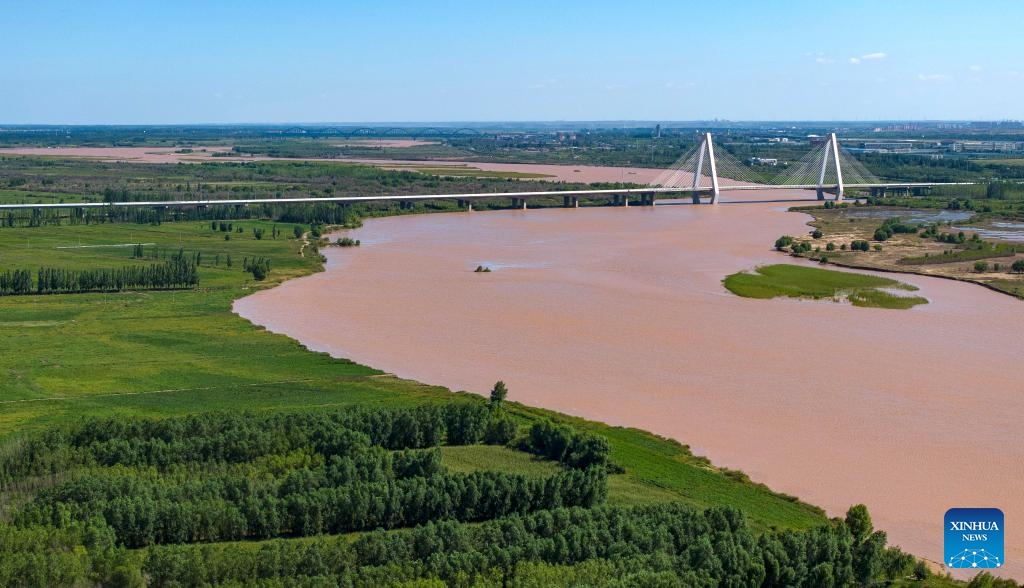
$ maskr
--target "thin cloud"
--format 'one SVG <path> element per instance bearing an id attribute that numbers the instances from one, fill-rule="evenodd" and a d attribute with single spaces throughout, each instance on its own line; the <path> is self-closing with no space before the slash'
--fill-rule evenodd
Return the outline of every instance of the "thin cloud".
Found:
<path id="1" fill-rule="evenodd" d="M 883 52 L 873 52 L 875 53 L 870 53 L 856 57 L 850 57 L 848 60 L 849 63 L 854 65 L 859 64 L 865 61 L 876 61 L 885 59 L 889 56 Z"/>
<path id="2" fill-rule="evenodd" d="M 834 63 L 835 60 L 827 57 L 821 56 L 819 56 L 815 58 L 815 62 L 819 64 L 829 64 Z"/>
<path id="3" fill-rule="evenodd" d="M 936 82 L 947 81 L 953 78 L 947 74 L 941 74 L 935 73 L 927 74 L 919 73 L 916 78 L 921 81 L 932 82 Z"/>
<path id="4" fill-rule="evenodd" d="M 982 67 L 979 65 L 971 65 L 969 68 L 970 71 L 975 73 L 980 72 L 982 71 Z"/>

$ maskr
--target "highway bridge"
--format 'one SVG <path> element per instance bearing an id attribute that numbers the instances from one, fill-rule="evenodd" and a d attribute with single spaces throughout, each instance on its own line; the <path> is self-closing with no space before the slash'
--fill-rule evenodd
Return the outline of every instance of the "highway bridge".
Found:
<path id="1" fill-rule="evenodd" d="M 178 208 L 219 206 L 280 205 L 303 203 L 334 203 L 397 202 L 405 206 L 417 201 L 432 200 L 454 200 L 462 207 L 471 209 L 474 201 L 486 199 L 509 199 L 514 207 L 526 209 L 530 199 L 561 197 L 566 207 L 577 207 L 581 197 L 610 197 L 615 204 L 629 206 L 631 198 L 640 205 L 655 205 L 658 198 L 676 198 L 689 195 L 695 203 L 718 204 L 721 192 L 777 189 L 796 190 L 815 190 L 820 201 L 830 194 L 838 201 L 842 200 L 847 189 L 868 189 L 873 194 L 883 194 L 887 191 L 913 193 L 937 186 L 971 186 L 973 182 L 899 182 L 878 180 L 857 161 L 842 151 L 834 133 L 804 157 L 767 183 L 748 167 L 726 154 L 716 155 L 711 133 L 705 133 L 700 142 L 661 174 L 649 187 L 611 189 L 547 190 L 489 193 L 419 194 L 323 197 L 141 201 L 40 203 L 0 204 L 0 210 L 33 209 L 62 209 L 120 207 Z M 848 171 L 850 183 L 844 182 L 844 169 Z"/>

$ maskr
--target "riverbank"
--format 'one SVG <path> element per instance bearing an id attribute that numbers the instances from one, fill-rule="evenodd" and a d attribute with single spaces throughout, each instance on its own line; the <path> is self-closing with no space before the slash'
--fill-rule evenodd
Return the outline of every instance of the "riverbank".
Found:
<path id="1" fill-rule="evenodd" d="M 852 207 L 840 208 L 802 207 L 793 210 L 811 215 L 814 220 L 808 224 L 821 232 L 820 236 L 814 237 L 805 233 L 797 237 L 797 243 L 808 243 L 812 249 L 799 255 L 818 260 L 823 254 L 829 263 L 849 268 L 937 277 L 971 283 L 1024 300 L 1024 274 L 1012 270 L 1014 261 L 1024 260 L 1024 245 L 996 239 L 973 239 L 970 227 L 950 224 L 935 213 L 921 217 L 927 219 L 936 218 L 935 222 L 909 220 L 915 211 L 878 207 L 864 208 Z M 904 219 L 904 226 L 917 228 L 908 232 L 894 232 L 882 241 L 876 239 L 876 233 L 886 218 Z M 868 251 L 853 251 L 850 245 L 856 241 L 868 242 Z M 936 233 L 927 233 L 927 227 L 935 224 Z M 948 241 L 938 240 L 942 236 L 948 236 Z"/>
<path id="2" fill-rule="evenodd" d="M 134 263 L 131 247 L 106 247 L 102 245 L 143 243 L 146 257 L 182 250 L 191 258 L 201 253 L 199 286 L 195 290 L 0 297 L 1 370 L 9 376 L 0 381 L 0 440 L 93 416 L 169 416 L 208 411 L 245 411 L 334 410 L 347 407 L 407 407 L 448 402 L 467 395 L 400 377 L 352 361 L 314 352 L 289 337 L 273 334 L 232 313 L 234 300 L 320 273 L 324 266 L 305 238 L 294 238 L 291 225 L 261 221 L 233 221 L 232 239 L 209 222 L 185 222 L 156 225 L 118 224 L 64 226 L 53 228 L 6 228 L 0 232 L 0 246 L 10 267 L 71 266 L 81 268 L 119 267 Z M 521 424 L 546 418 L 609 438 L 612 460 L 626 471 L 609 477 L 609 504 L 626 505 L 681 501 L 694 506 L 730 505 L 745 510 L 755 529 L 779 528 L 806 529 L 826 522 L 822 510 L 717 467 L 679 443 L 636 429 L 618 428 L 522 404 L 519 390 L 512 386 L 508 409 Z M 261 282 L 242 269 L 246 259 L 269 259 L 269 275 Z M 473 390 L 482 393 L 505 374 L 497 370 L 489 375 L 490 384 Z"/>
<path id="3" fill-rule="evenodd" d="M 327 271 L 239 301 L 235 308 L 244 316 L 324 352 L 378 366 L 407 378 L 469 390 L 484 390 L 499 372 L 524 403 L 700 443 L 695 449 L 716 462 L 841 514 L 850 503 L 865 501 L 895 542 L 920 555 L 941 553 L 941 516 L 950 504 L 986 502 L 1020 514 L 1014 483 L 1021 475 L 1022 455 L 992 455 L 988 448 L 1016 434 L 1011 414 L 1021 414 L 1014 376 L 1004 369 L 1015 362 L 1012 349 L 1021 325 L 1012 300 L 968 285 L 916 276 L 907 278 L 931 303 L 892 315 L 892 311 L 792 300 L 746 300 L 733 297 L 720 284 L 725 275 L 779 260 L 770 245 L 779 234 L 805 232 L 807 217 L 787 213 L 784 203 L 728 203 L 715 207 L 674 206 L 454 214 L 373 219 L 348 235 L 362 241 L 362 247 L 327 251 Z M 968 446 L 953 443 L 942 431 L 968 414 L 992 425 Z M 924 501 L 914 489 L 934 486 L 936 477 L 953 467 L 962 473 L 965 483 L 945 482 Z M 857 361 L 801 361 L 801 355 L 855 352 Z M 964 362 L 920 371 L 943 357 L 958 357 Z M 915 345 L 877 344 L 899 340 L 908 332 L 915 333 Z M 1008 551 L 1021 550 L 1019 535 L 1008 536 Z M 965 482 L 973 477 L 989 481 L 983 489 Z M 773 200 L 777 195 L 752 193 L 750 200 Z M 993 418 L 984 407 L 995 405 L 1005 408 Z M 473 273 L 478 264 L 495 269 L 490 273 Z"/>

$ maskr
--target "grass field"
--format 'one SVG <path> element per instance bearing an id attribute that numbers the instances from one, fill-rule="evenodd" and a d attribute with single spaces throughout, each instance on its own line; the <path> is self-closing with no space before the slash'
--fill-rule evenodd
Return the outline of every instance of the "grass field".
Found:
<path id="1" fill-rule="evenodd" d="M 897 309 L 904 309 L 928 302 L 925 298 L 896 295 L 880 288 L 907 290 L 916 290 L 917 288 L 891 279 L 862 274 L 782 264 L 758 267 L 754 273 L 742 272 L 728 276 L 724 281 L 725 288 L 742 297 L 766 299 L 783 296 L 795 298 L 828 299 L 845 299 L 855 306 Z"/>
<path id="2" fill-rule="evenodd" d="M 270 222 L 236 221 L 244 229 L 227 241 L 206 222 L 165 223 L 159 226 L 127 224 L 0 229 L 0 269 L 117 267 L 151 260 L 131 260 L 132 247 L 94 247 L 152 242 L 146 248 L 202 254 L 199 288 L 189 291 L 1 297 L 0 306 L 0 438 L 16 437 L 20 432 L 71 421 L 86 415 L 170 415 L 209 410 L 278 410 L 380 405 L 405 406 L 446 401 L 453 396 L 446 389 L 393 378 L 374 369 L 309 351 L 288 337 L 272 334 L 231 313 L 231 301 L 256 289 L 320 270 L 317 256 L 299 256 L 301 242 L 291 237 L 291 225 L 277 225 L 283 235 L 272 240 Z M 728 476 L 678 443 L 636 430 L 611 427 L 512 403 L 509 411 L 523 423 L 547 416 L 608 437 L 614 462 L 624 467 L 627 473 L 610 477 L 610 504 L 632 504 L 676 500 L 699 506 L 730 505 L 744 509 L 756 528 L 805 528 L 825 522 L 820 509 L 774 493 L 759 484 Z M 266 283 L 256 283 L 240 266 L 246 256 L 269 256 L 272 267 Z M 500 456 L 467 454 L 445 456 L 456 467 L 468 468 Z M 267 237 L 256 241 L 251 228 L 265 228 Z M 234 259 L 232 268 L 225 265 L 228 254 Z"/>
<path id="3" fill-rule="evenodd" d="M 544 460 L 528 453 L 502 446 L 486 445 L 472 445 L 468 446 L 445 446 L 441 448 L 443 465 L 450 471 L 468 473 L 476 471 L 497 470 L 537 477 L 542 477 L 556 473 L 560 469 L 556 463 L 549 460 Z"/>
<path id="4" fill-rule="evenodd" d="M 97 197 L 78 194 L 56 193 L 26 190 L 6 189 L 0 189 L 0 204 L 47 204 L 73 202 L 83 202 L 96 201 Z"/>

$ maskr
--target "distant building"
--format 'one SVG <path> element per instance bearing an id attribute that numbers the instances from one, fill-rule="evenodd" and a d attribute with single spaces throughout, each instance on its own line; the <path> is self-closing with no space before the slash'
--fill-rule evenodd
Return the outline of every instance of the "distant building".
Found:
<path id="1" fill-rule="evenodd" d="M 778 159 L 774 158 L 768 158 L 752 157 L 748 159 L 749 165 L 754 166 L 778 166 Z"/>
<path id="2" fill-rule="evenodd" d="M 892 142 L 861 142 L 860 147 L 864 152 L 885 153 L 910 153 L 914 148 L 914 143 L 909 141 L 894 141 Z"/>
<path id="3" fill-rule="evenodd" d="M 1004 141 L 959 141 L 951 144 L 950 149 L 954 152 L 968 152 L 972 153 L 983 152 L 1008 152 L 1024 150 L 1024 143 L 1020 142 Z"/>

